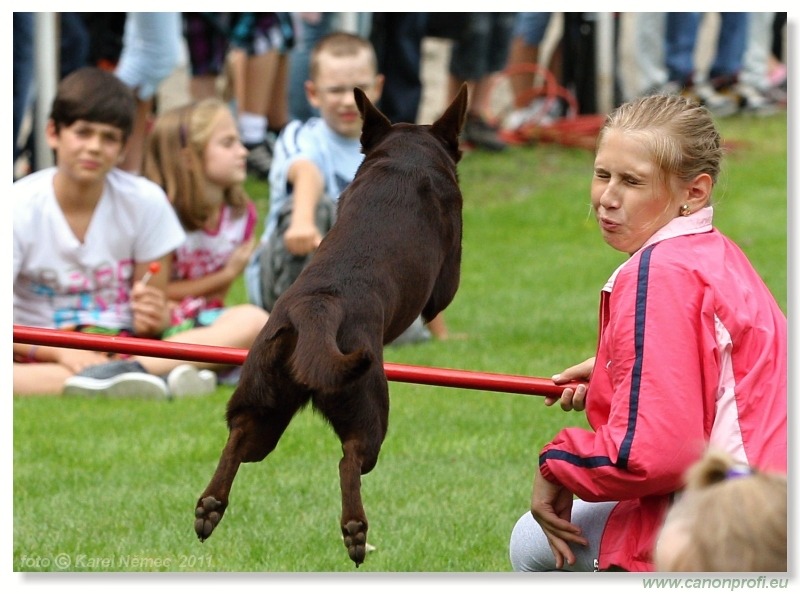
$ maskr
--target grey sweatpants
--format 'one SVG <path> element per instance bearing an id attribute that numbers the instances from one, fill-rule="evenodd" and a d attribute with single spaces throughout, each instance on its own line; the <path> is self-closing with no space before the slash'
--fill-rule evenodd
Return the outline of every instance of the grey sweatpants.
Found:
<path id="1" fill-rule="evenodd" d="M 517 522 L 512 532 L 509 547 L 510 560 L 514 571 L 526 571 L 537 572 L 558 571 L 555 566 L 555 558 L 544 533 L 530 512 L 526 512 Z M 581 528 L 584 536 L 590 543 L 587 547 L 570 545 L 576 557 L 576 562 L 573 566 L 565 564 L 561 571 L 582 572 L 595 572 L 595 561 L 599 556 L 600 543 L 609 515 L 617 502 L 586 502 L 576 499 L 573 504 L 571 522 Z"/>

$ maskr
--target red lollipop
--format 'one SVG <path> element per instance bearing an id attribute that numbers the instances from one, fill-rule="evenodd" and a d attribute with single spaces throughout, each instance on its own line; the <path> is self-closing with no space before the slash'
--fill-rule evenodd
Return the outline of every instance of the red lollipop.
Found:
<path id="1" fill-rule="evenodd" d="M 148 267 L 148 271 L 144 274 L 141 280 L 142 283 L 145 284 L 149 281 L 152 275 L 157 274 L 160 270 L 160 262 L 156 261 L 150 263 Z"/>

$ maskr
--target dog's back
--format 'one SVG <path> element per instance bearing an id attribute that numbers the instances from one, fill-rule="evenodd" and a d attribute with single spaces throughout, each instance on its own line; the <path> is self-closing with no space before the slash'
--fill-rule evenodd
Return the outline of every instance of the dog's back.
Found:
<path id="1" fill-rule="evenodd" d="M 381 310 L 384 322 L 382 344 L 392 341 L 407 328 L 420 313 L 430 320 L 451 302 L 458 288 L 461 254 L 462 222 L 462 196 L 457 182 L 456 163 L 460 157 L 457 144 L 449 150 L 442 139 L 432 133 L 432 127 L 400 124 L 381 130 L 385 134 L 380 135 L 365 124 L 365 133 L 361 136 L 365 159 L 354 179 L 340 198 L 337 222 L 326 237 L 308 268 L 304 285 L 297 292 L 319 291 L 335 285 L 345 300 L 359 302 L 357 306 L 350 305 L 350 314 L 364 315 L 361 309 L 375 308 Z"/>
<path id="2" fill-rule="evenodd" d="M 292 337 L 291 373 L 299 383 L 319 390 L 333 390 L 362 373 L 372 363 L 382 361 L 382 346 L 394 340 L 421 314 L 429 321 L 451 303 L 459 284 L 462 229 L 462 197 L 458 184 L 456 165 L 461 156 L 457 138 L 461 123 L 458 109 L 431 125 L 392 124 L 356 91 L 360 109 L 364 109 L 364 125 L 361 140 L 365 158 L 353 180 L 340 197 L 336 224 L 324 238 L 310 263 L 287 291 L 278 299 L 259 342 L 270 342 L 281 333 Z M 271 348 L 280 358 L 288 354 L 284 349 Z"/>

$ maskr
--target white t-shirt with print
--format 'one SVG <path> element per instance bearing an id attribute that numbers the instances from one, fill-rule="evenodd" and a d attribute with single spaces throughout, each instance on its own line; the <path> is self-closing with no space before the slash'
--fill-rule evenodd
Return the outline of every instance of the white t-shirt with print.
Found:
<path id="1" fill-rule="evenodd" d="M 135 264 L 160 259 L 177 248 L 185 240 L 185 233 L 163 190 L 147 179 L 116 169 L 109 172 L 102 195 L 93 214 L 83 243 L 77 239 L 68 224 L 54 195 L 53 182 L 56 168 L 48 168 L 22 178 L 12 185 L 14 253 L 13 262 L 14 324 L 48 328 L 66 329 L 84 325 L 92 325 L 112 329 L 130 329 L 132 325 L 130 297 Z"/>

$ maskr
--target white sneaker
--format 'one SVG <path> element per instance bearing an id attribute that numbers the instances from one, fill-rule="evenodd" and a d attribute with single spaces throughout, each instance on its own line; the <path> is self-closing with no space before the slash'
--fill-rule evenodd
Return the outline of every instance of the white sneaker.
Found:
<path id="1" fill-rule="evenodd" d="M 528 123 L 539 123 L 539 121 L 545 113 L 546 107 L 546 100 L 543 98 L 537 98 L 524 107 L 518 108 L 509 113 L 503 122 L 503 127 L 508 130 L 516 130 Z"/>
<path id="2" fill-rule="evenodd" d="M 63 396 L 73 396 L 123 398 L 168 399 L 167 385 L 161 378 L 145 373 L 137 372 L 121 373 L 108 379 L 99 379 L 77 375 L 70 378 L 65 382 L 62 392 Z"/>
<path id="3" fill-rule="evenodd" d="M 706 80 L 695 85 L 687 91 L 691 97 L 707 108 L 713 116 L 722 118 L 734 115 L 738 112 L 739 106 L 736 100 L 729 96 L 718 93 L 711 83 Z"/>
<path id="4" fill-rule="evenodd" d="M 742 112 L 757 115 L 773 115 L 779 111 L 775 103 L 768 98 L 764 93 L 752 86 L 744 83 L 739 82 L 732 87 L 733 94 L 737 96 Z"/>
<path id="5" fill-rule="evenodd" d="M 167 377 L 167 384 L 171 398 L 180 398 L 190 396 L 204 396 L 212 393 L 216 390 L 217 384 L 217 376 L 215 372 L 207 369 L 203 369 L 199 370 L 192 365 L 188 364 L 182 364 L 172 370 Z"/>

